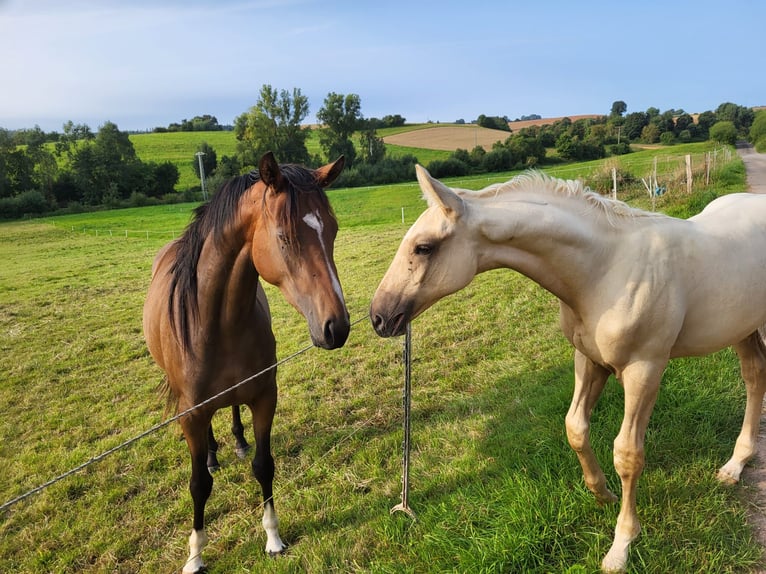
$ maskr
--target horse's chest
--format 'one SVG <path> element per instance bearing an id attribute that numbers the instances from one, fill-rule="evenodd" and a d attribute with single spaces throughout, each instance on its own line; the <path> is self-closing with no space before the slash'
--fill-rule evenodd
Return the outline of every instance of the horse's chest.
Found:
<path id="1" fill-rule="evenodd" d="M 629 337 L 625 330 L 625 323 L 613 323 L 603 318 L 599 321 L 590 321 L 584 320 L 562 305 L 561 320 L 562 330 L 565 336 L 575 348 L 593 361 L 615 372 L 619 371 L 629 359 L 630 353 Z"/>

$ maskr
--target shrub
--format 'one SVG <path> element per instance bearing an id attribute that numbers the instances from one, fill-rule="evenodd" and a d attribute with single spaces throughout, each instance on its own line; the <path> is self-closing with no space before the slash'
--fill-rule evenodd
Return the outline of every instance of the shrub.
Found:
<path id="1" fill-rule="evenodd" d="M 675 136 L 673 132 L 667 131 L 660 134 L 660 143 L 664 145 L 671 145 L 675 143 Z"/>
<path id="2" fill-rule="evenodd" d="M 452 157 L 445 160 L 433 160 L 428 165 L 428 170 L 434 178 L 439 178 L 461 176 L 470 173 L 470 168 L 466 163 L 454 157 Z"/>
<path id="3" fill-rule="evenodd" d="M 749 138 L 750 142 L 757 144 L 762 141 L 766 140 L 766 110 L 762 110 L 757 113 L 749 131 Z"/>
<path id="4" fill-rule="evenodd" d="M 710 139 L 720 143 L 734 145 L 737 139 L 737 131 L 733 122 L 729 121 L 719 121 L 712 126 L 709 131 Z"/>

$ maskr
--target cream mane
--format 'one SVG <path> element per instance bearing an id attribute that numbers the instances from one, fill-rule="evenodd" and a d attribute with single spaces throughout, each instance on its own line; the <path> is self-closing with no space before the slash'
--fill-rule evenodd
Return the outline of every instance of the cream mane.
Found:
<path id="1" fill-rule="evenodd" d="M 513 178 L 507 182 L 490 185 L 483 189 L 475 191 L 463 190 L 456 190 L 462 197 L 494 200 L 501 201 L 506 196 L 523 191 L 544 195 L 564 195 L 568 197 L 579 198 L 589 207 L 597 210 L 606 216 L 610 223 L 615 224 L 615 217 L 632 219 L 642 217 L 668 217 L 662 213 L 645 211 L 628 205 L 624 202 L 606 197 L 590 189 L 579 180 L 568 180 L 556 178 L 539 171 L 528 171 Z"/>

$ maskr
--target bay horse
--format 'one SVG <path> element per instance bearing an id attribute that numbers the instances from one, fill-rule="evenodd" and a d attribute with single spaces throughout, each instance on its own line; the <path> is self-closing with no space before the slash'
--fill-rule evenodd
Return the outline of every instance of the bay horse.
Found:
<path id="1" fill-rule="evenodd" d="M 705 355 L 731 345 L 737 353 L 747 391 L 744 421 L 731 458 L 717 473 L 724 483 L 736 483 L 746 462 L 756 453 L 761 406 L 766 388 L 766 348 L 758 330 L 766 321 L 766 196 L 744 193 L 721 196 L 689 220 L 642 211 L 592 192 L 578 182 L 557 179 L 533 172 L 475 192 L 449 188 L 417 165 L 417 178 L 429 206 L 405 235 L 371 302 L 370 319 L 377 334 L 384 337 L 403 335 L 406 325 L 438 300 L 467 286 L 479 272 L 507 267 L 528 277 L 560 299 L 560 328 L 574 348 L 574 397 L 565 419 L 568 441 L 580 460 L 586 484 L 600 503 L 617 502 L 617 497 L 607 488 L 605 476 L 589 443 L 591 413 L 611 373 L 624 387 L 624 418 L 614 444 L 614 466 L 622 482 L 622 498 L 612 546 L 602 561 L 602 571 L 620 572 L 626 569 L 630 544 L 641 531 L 636 508 L 636 486 L 645 464 L 644 447 L 645 431 L 656 400 L 663 372 L 670 358 Z"/>
<path id="2" fill-rule="evenodd" d="M 278 165 L 271 151 L 261 158 L 258 170 L 229 180 L 207 203 L 200 206 L 182 236 L 163 247 L 155 258 L 143 313 L 144 336 L 151 355 L 166 374 L 167 387 L 179 413 L 276 364 L 276 345 L 268 302 L 258 278 L 278 287 L 282 294 L 306 319 L 313 344 L 328 350 L 344 346 L 351 326 L 333 256 L 334 240 L 339 229 L 325 190 L 343 170 L 343 157 L 316 170 L 289 164 Z M 190 490 L 194 508 L 193 529 L 189 539 L 190 554 L 182 572 L 197 572 L 205 568 L 201 553 L 208 540 L 204 526 L 204 509 L 214 483 L 207 464 L 213 413 L 220 408 L 235 405 L 238 421 L 238 405 L 248 405 L 252 415 L 256 446 L 251 468 L 263 491 L 264 505 L 262 524 L 267 534 L 266 551 L 271 554 L 282 553 L 286 547 L 278 534 L 278 521 L 272 497 L 274 466 L 270 445 L 270 433 L 277 400 L 276 369 L 271 370 L 179 419 L 191 456 Z"/>

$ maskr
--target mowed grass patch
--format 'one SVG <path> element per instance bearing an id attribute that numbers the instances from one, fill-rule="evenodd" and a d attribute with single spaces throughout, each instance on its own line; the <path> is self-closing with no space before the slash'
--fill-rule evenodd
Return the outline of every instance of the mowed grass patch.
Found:
<path id="1" fill-rule="evenodd" d="M 600 508 L 584 486 L 578 461 L 567 445 L 563 422 L 572 391 L 572 351 L 558 329 L 558 305 L 553 297 L 517 273 L 502 269 L 481 275 L 466 289 L 440 302 L 413 323 L 412 461 L 410 503 L 419 517 L 416 522 L 388 510 L 400 500 L 402 341 L 375 337 L 365 316 L 375 289 L 409 224 L 424 206 L 416 185 L 329 192 L 342 226 L 336 245 L 336 261 L 354 324 L 347 346 L 334 352 L 312 350 L 279 368 L 280 400 L 274 424 L 275 497 L 283 538 L 291 545 L 287 556 L 271 561 L 263 553 L 259 487 L 251 477 L 249 465 L 233 456 L 227 411 L 213 419 L 223 450 L 207 515 L 211 542 L 205 554 L 211 572 L 594 572 L 611 542 L 618 507 Z M 176 211 L 157 206 L 131 212 L 104 212 L 86 232 L 70 230 L 75 219 L 0 224 L 0 330 L 4 359 L 0 376 L 0 455 L 7 471 L 0 487 L 1 503 L 162 421 L 164 403 L 155 391 L 163 376 L 146 352 L 141 332 L 141 310 L 154 254 L 167 239 L 159 232 L 188 222 L 189 211 Z M 708 358 L 673 361 L 668 369 L 647 437 L 647 468 L 639 489 L 639 511 L 645 531 L 632 547 L 630 572 L 745 572 L 759 560 L 760 551 L 746 523 L 741 487 L 723 488 L 714 479 L 715 470 L 728 459 L 741 423 L 744 395 L 734 354 L 727 350 Z M 0 516 L 0 570 L 18 572 L 174 572 L 184 564 L 192 516 L 187 449 L 175 424 L 21 502 Z M 592 441 L 613 490 L 619 492 L 619 481 L 611 465 L 611 444 L 622 418 L 622 389 L 612 380 L 593 416 Z M 310 344 L 305 323 L 272 286 L 267 288 L 282 357 Z M 145 227 L 149 235 L 94 234 L 105 222 L 118 229 L 125 228 Z M 373 216 L 378 209 L 393 211 L 391 218 Z M 405 203 L 407 223 L 402 226 L 400 208 Z"/>

